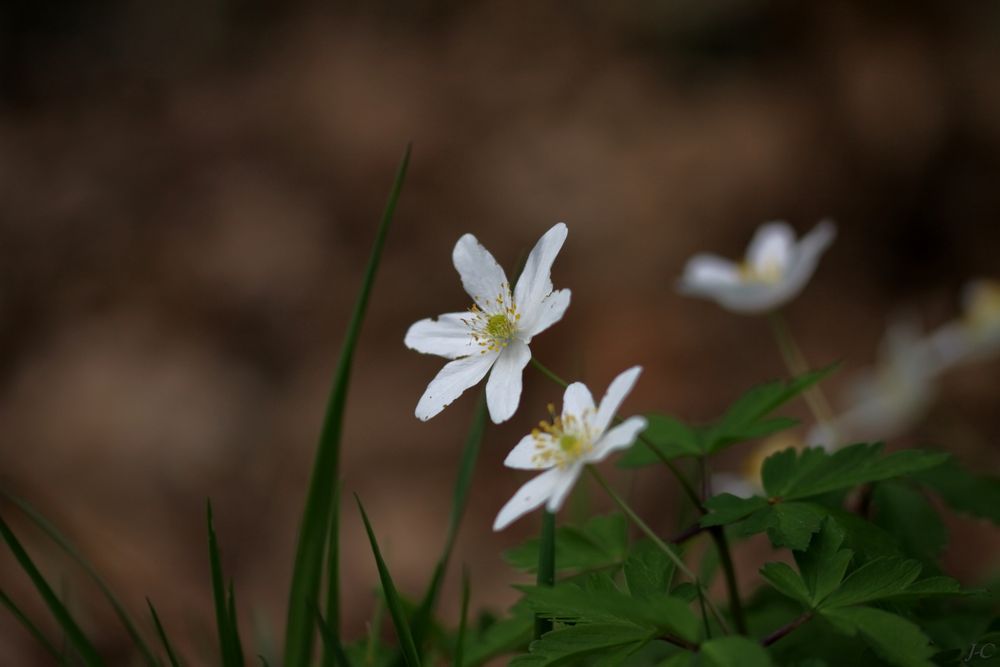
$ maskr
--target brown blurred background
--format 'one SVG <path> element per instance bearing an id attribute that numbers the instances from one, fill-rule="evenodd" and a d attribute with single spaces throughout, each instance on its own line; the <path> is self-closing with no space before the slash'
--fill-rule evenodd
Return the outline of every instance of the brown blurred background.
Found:
<path id="1" fill-rule="evenodd" d="M 427 580 L 441 544 L 457 458 L 474 403 L 472 392 L 426 425 L 415 420 L 412 408 L 441 361 L 403 348 L 405 327 L 417 319 L 468 306 L 449 259 L 459 235 L 472 231 L 510 270 L 546 228 L 564 219 L 571 233 L 554 271 L 555 284 L 574 290 L 568 317 L 532 345 L 544 364 L 601 392 L 615 373 L 636 362 L 647 369 L 627 407 L 664 410 L 693 420 L 712 418 L 747 386 L 785 373 L 764 322 L 676 296 L 673 287 L 687 257 L 703 249 L 739 256 L 759 222 L 781 217 L 804 233 L 825 215 L 837 219 L 841 233 L 788 318 L 815 364 L 842 359 L 845 370 L 827 384 L 832 392 L 872 359 L 883 328 L 894 312 L 916 312 L 931 326 L 958 314 L 958 288 L 971 277 L 996 276 L 1000 245 L 1000 8 L 994 3 L 670 1 L 505 3 L 428 0 L 412 4 L 231 1 L 46 3 L 12 0 L 0 9 L 0 484 L 36 505 L 73 539 L 139 616 L 149 595 L 193 664 L 210 664 L 214 645 L 203 518 L 205 498 L 212 497 L 226 568 L 235 580 L 246 635 L 264 655 L 279 645 L 296 528 L 331 373 L 379 213 L 404 144 L 412 139 L 415 153 L 358 351 L 345 435 L 345 489 L 364 498 L 401 590 L 416 595 Z M 503 456 L 561 392 L 529 368 L 521 409 L 511 422 L 488 431 L 454 565 L 472 569 L 474 605 L 504 609 L 518 580 L 498 554 L 536 531 L 534 515 L 495 535 L 491 518 L 525 477 L 500 466 Z M 980 470 L 998 472 L 997 363 L 949 374 L 932 411 L 910 439 L 943 444 Z M 131 664 L 127 639 L 91 585 L 22 520 L 13 523 L 114 664 Z M 343 525 L 345 634 L 359 638 L 374 605 L 375 569 L 355 512 L 348 502 Z M 952 518 L 948 569 L 968 583 L 997 573 L 997 531 L 975 521 Z M 675 495 L 657 473 L 619 478 L 659 530 L 675 530 Z M 31 640 L 4 611 L 0 616 L 0 665 L 45 664 Z M 1 587 L 39 618 L 47 616 L 6 549 L 0 556 Z M 750 588 L 762 555 L 741 560 L 742 582 Z M 454 619 L 458 587 L 449 580 L 441 608 Z"/>

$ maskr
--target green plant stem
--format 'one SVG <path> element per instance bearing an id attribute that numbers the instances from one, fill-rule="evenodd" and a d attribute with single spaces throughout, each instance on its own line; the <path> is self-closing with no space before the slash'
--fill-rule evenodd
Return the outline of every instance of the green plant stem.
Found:
<path id="1" fill-rule="evenodd" d="M 741 634 L 748 635 L 748 629 L 745 614 L 739 592 L 735 569 L 726 535 L 722 526 L 711 526 L 709 532 L 716 544 L 725 576 L 730 606 L 730 611 L 736 625 L 737 631 Z"/>
<path id="2" fill-rule="evenodd" d="M 536 580 L 538 585 L 550 587 L 554 585 L 555 575 L 555 514 L 546 510 L 542 513 L 542 525 L 540 538 L 539 557 Z M 552 621 L 536 614 L 534 636 L 536 640 L 546 633 L 552 630 Z"/>
<path id="3" fill-rule="evenodd" d="M 809 371 L 808 363 L 796 342 L 785 319 L 780 311 L 769 312 L 768 318 L 772 331 L 789 373 L 794 377 L 801 376 Z M 803 396 L 817 422 L 832 429 L 833 421 L 833 412 L 827 399 L 818 385 L 812 385 L 804 391 Z"/>
<path id="4" fill-rule="evenodd" d="M 730 631 L 722 614 L 708 596 L 703 585 L 698 578 L 687 566 L 683 561 L 632 509 L 625 501 L 608 483 L 595 467 L 588 465 L 587 470 L 604 490 L 633 523 L 662 551 L 673 561 L 678 570 L 692 580 L 705 597 L 705 603 L 725 633 L 730 635 Z"/>
<path id="5" fill-rule="evenodd" d="M 701 514 L 708 513 L 693 485 L 684 473 L 651 442 L 640 433 L 636 438 L 651 450 L 656 457 L 671 471 L 681 485 L 685 493 L 694 504 Z M 545 376 L 563 388 L 567 387 L 568 383 L 541 363 L 533 356 L 530 363 Z M 616 418 L 613 423 L 618 423 L 622 420 Z"/>
<path id="6" fill-rule="evenodd" d="M 765 638 L 761 639 L 760 644 L 765 647 L 770 646 L 789 634 L 797 628 L 810 620 L 813 616 L 813 612 L 809 611 L 804 613 L 787 624 L 779 628 Z"/>

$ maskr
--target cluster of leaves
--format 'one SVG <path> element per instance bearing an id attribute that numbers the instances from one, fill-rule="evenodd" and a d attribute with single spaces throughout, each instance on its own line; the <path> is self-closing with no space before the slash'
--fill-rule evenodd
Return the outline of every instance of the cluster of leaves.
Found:
<path id="1" fill-rule="evenodd" d="M 971 664 L 977 647 L 1000 641 L 996 604 L 986 591 L 966 591 L 941 572 L 940 559 L 948 540 L 940 506 L 1000 524 L 1000 478 L 971 475 L 941 452 L 907 450 L 886 454 L 880 444 L 858 444 L 835 451 L 789 449 L 770 456 L 761 467 L 763 494 L 745 499 L 726 494 L 704 497 L 681 471 L 689 467 L 704 477 L 713 456 L 726 449 L 797 425 L 774 411 L 824 378 L 830 369 L 756 387 L 736 400 L 720 418 L 700 426 L 664 414 L 648 415 L 649 428 L 619 462 L 624 468 L 663 466 L 663 472 L 677 475 L 698 518 L 668 543 L 656 536 L 632 540 L 626 515 L 612 514 L 562 526 L 507 552 L 508 564 L 522 572 L 539 572 L 539 585 L 520 587 L 521 599 L 500 619 L 486 612 L 469 619 L 470 577 L 463 576 L 460 623 L 451 631 L 434 613 L 468 495 L 487 413 L 481 399 L 460 461 L 442 553 L 420 598 L 411 601 L 399 593 L 361 500 L 357 501 L 379 574 L 379 605 L 368 636 L 350 644 L 340 636 L 338 527 L 340 508 L 339 466 L 340 434 L 353 354 L 384 240 L 406 170 L 407 152 L 386 208 L 336 372 L 302 520 L 290 593 L 283 664 L 290 667 L 312 665 L 318 636 L 322 667 L 414 667 L 443 663 L 472 667 L 509 654 L 515 667 L 578 665 L 642 667 L 816 667 L 894 665 L 901 667 Z M 0 517 L 0 534 L 35 587 L 67 639 L 61 648 L 1 589 L 0 600 L 59 664 L 105 665 L 96 646 L 50 584 L 6 520 Z M 145 664 L 178 666 L 181 660 L 151 602 L 149 632 L 160 641 L 157 649 L 93 568 L 63 535 L 24 502 L 4 493 L 5 498 L 83 567 L 107 597 Z M 215 604 L 219 662 L 225 667 L 245 666 L 253 657 L 241 640 L 233 582 L 225 580 L 210 507 L 208 517 L 208 570 Z M 744 608 L 736 586 L 729 545 L 762 532 L 788 558 L 762 566 L 761 581 Z M 724 574 L 730 605 L 720 612 L 706 592 Z M 684 563 L 704 545 L 697 581 Z M 385 642 L 380 622 L 387 609 L 396 641 Z"/>

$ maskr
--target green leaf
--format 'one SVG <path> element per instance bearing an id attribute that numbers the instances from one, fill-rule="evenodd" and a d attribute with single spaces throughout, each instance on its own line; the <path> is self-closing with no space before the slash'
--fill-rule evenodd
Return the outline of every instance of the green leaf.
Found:
<path id="1" fill-rule="evenodd" d="M 498 656 L 515 650 L 519 647 L 526 647 L 531 640 L 534 623 L 534 616 L 530 608 L 521 602 L 513 607 L 510 617 L 492 623 L 473 634 L 466 647 L 464 664 L 460 667 L 469 667 L 482 664 Z"/>
<path id="2" fill-rule="evenodd" d="M 212 509 L 210 500 L 207 504 L 207 523 L 211 580 L 215 609 L 217 630 L 220 646 L 220 653 L 223 667 L 243 667 L 242 651 L 237 630 L 233 625 L 234 612 L 230 609 L 226 595 L 220 555 L 214 526 Z"/>
<path id="3" fill-rule="evenodd" d="M 1000 526 L 1000 477 L 972 475 L 953 460 L 941 466 L 914 474 L 913 478 L 930 488 L 944 500 L 952 509 L 975 517 L 987 519 Z"/>
<path id="4" fill-rule="evenodd" d="M 159 638 L 163 647 L 167 654 L 171 667 L 180 667 L 180 662 L 176 652 L 168 637 L 157 612 L 150 599 L 147 596 L 146 601 Z"/>
<path id="5" fill-rule="evenodd" d="M 0 532 L 21 567 L 29 577 L 71 644 L 75 648 L 86 667 L 94 667 L 103 665 L 101 658 L 90 641 L 40 572 L 4 519 L 0 516 Z"/>
<path id="6" fill-rule="evenodd" d="M 379 226 L 353 312 L 342 346 L 311 473 L 309 488 L 301 520 L 290 589 L 285 636 L 284 667 L 307 667 L 310 661 L 316 626 L 313 616 L 323 577 L 324 550 L 328 551 L 328 581 L 327 620 L 334 633 L 339 629 L 338 548 L 339 519 L 333 483 L 339 480 L 340 446 L 344 413 L 354 353 L 387 234 L 407 171 L 411 150 L 408 146 L 401 161 Z"/>
<path id="7" fill-rule="evenodd" d="M 413 618 L 412 625 L 414 642 L 417 647 L 423 647 L 428 628 L 430 624 L 461 522 L 467 503 L 469 491 L 485 428 L 487 411 L 486 407 L 485 394 L 481 393 L 479 397 L 470 429 L 465 442 L 453 493 L 450 517 L 443 550 L 437 563 L 427 590 Z"/>
<path id="8" fill-rule="evenodd" d="M 903 551 L 929 563 L 936 563 L 947 543 L 948 537 L 947 530 L 938 513 L 922 493 L 909 485 L 898 481 L 888 481 L 877 484 L 873 490 L 872 503 L 875 511 L 874 522 L 896 538 Z"/>
<path id="9" fill-rule="evenodd" d="M 622 514 L 609 514 L 588 519 L 582 526 L 566 525 L 557 526 L 555 538 L 556 570 L 562 572 L 570 570 L 587 570 L 601 568 L 619 564 L 626 558 L 628 551 L 628 523 Z M 534 538 L 519 546 L 504 552 L 504 558 L 513 567 L 519 570 L 533 572 L 537 571 L 539 539 Z"/>
<path id="10" fill-rule="evenodd" d="M 20 498 L 0 489 L 0 495 L 16 506 L 39 528 L 82 568 L 99 589 L 111 605 L 132 641 L 148 664 L 157 664 L 158 662 L 149 646 L 138 631 L 132 618 L 121 602 L 91 564 L 68 539 L 35 509 L 28 503 Z"/>
<path id="11" fill-rule="evenodd" d="M 890 596 L 904 592 L 919 576 L 921 569 L 920 563 L 914 560 L 887 557 L 869 561 L 848 575 L 837 589 L 822 601 L 818 608 L 824 609 L 854 605 L 880 600 Z"/>
<path id="12" fill-rule="evenodd" d="M 359 497 L 355 495 L 356 500 L 370 543 L 376 563 L 382 587 L 390 614 L 392 618 L 405 660 L 409 667 L 420 667 L 421 661 L 412 636 L 403 604 L 398 594 L 389 571 L 383 559 L 373 529 Z M 336 630 L 330 629 L 335 634 Z"/>
<path id="13" fill-rule="evenodd" d="M 664 456 L 671 459 L 686 456 L 699 456 L 705 452 L 701 439 L 701 435 L 698 429 L 687 425 L 672 416 L 652 413 L 645 415 L 647 427 L 643 432 L 643 438 L 648 444 L 637 443 L 628 449 L 618 460 L 618 466 L 624 468 L 642 467 L 659 463 L 659 458 L 648 447 L 654 447 Z"/>
<path id="14" fill-rule="evenodd" d="M 325 651 L 324 655 L 329 655 L 333 665 L 337 667 L 353 667 L 347 656 L 340 640 L 336 633 L 330 628 L 317 607 L 315 611 L 317 625 L 320 632 L 320 636 L 324 646 Z"/>
<path id="15" fill-rule="evenodd" d="M 803 581 L 809 592 L 808 604 L 813 608 L 838 588 L 854 555 L 853 550 L 840 548 L 845 538 L 844 531 L 832 517 L 828 517 L 824 520 L 821 530 L 816 534 L 807 550 L 794 552 L 794 556 Z"/>
<path id="16" fill-rule="evenodd" d="M 55 662 L 61 662 L 62 658 L 60 652 L 55 646 L 37 627 L 9 597 L 1 588 L 0 591 L 0 604 L 7 608 L 11 613 L 25 628 L 44 649 L 51 655 Z"/>
<path id="17" fill-rule="evenodd" d="M 669 595 L 651 596 L 643 598 L 635 598 L 621 592 L 607 575 L 592 575 L 582 587 L 575 582 L 558 583 L 555 587 L 517 587 L 525 593 L 525 602 L 537 612 L 551 617 L 556 620 L 589 621 L 604 623 L 630 623 L 662 633 L 669 633 L 689 642 L 696 642 L 700 632 L 699 621 L 685 601 Z"/>
<path id="18" fill-rule="evenodd" d="M 910 474 L 939 466 L 950 457 L 945 453 L 916 450 L 903 450 L 881 458 L 882 444 L 858 444 L 843 448 L 831 454 L 819 448 L 805 449 L 798 453 L 791 449 L 773 455 L 764 462 L 762 477 L 765 490 L 769 496 L 785 500 L 793 500 L 811 497 L 867 483 Z"/>
<path id="19" fill-rule="evenodd" d="M 701 525 L 705 527 L 717 525 L 727 525 L 743 519 L 757 511 L 769 507 L 768 501 L 758 496 L 747 498 L 741 498 L 731 494 L 726 493 L 710 497 L 705 504 L 709 512 L 700 521 Z"/>
<path id="20" fill-rule="evenodd" d="M 766 650 L 753 640 L 739 636 L 729 636 L 709 640 L 701 645 L 700 653 L 703 657 L 703 664 L 707 667 L 772 667 L 773 663 Z"/>
<path id="21" fill-rule="evenodd" d="M 630 593 L 633 597 L 649 597 L 666 594 L 669 590 L 676 568 L 675 563 L 659 548 L 649 540 L 640 540 L 634 544 L 623 566 L 625 579 Z"/>
<path id="22" fill-rule="evenodd" d="M 781 593 L 800 602 L 808 608 L 812 603 L 812 594 L 800 575 L 785 563 L 772 563 L 764 564 L 760 571 L 763 578 Z"/>
<path id="23" fill-rule="evenodd" d="M 818 531 L 824 519 L 827 515 L 826 508 L 814 503 L 796 502 L 786 502 L 777 504 L 772 507 L 767 529 L 768 535 L 773 545 L 777 547 L 785 546 L 794 550 L 805 550 L 809 545 L 812 535 Z"/>
<path id="24" fill-rule="evenodd" d="M 934 663 L 930 660 L 934 652 L 929 640 L 915 624 L 899 616 L 882 610 L 865 607 L 823 609 L 822 614 L 840 632 L 850 636 L 859 635 L 884 659 L 893 665 L 900 667 L 934 667 Z"/>
<path id="25" fill-rule="evenodd" d="M 530 654 L 519 657 L 510 662 L 510 667 L 554 667 L 562 665 L 577 665 L 582 658 L 601 656 L 601 666 L 614 667 L 654 638 L 654 633 L 649 629 L 627 624 L 614 624 L 610 623 L 596 624 L 587 623 L 562 628 L 552 631 L 530 645 Z"/>

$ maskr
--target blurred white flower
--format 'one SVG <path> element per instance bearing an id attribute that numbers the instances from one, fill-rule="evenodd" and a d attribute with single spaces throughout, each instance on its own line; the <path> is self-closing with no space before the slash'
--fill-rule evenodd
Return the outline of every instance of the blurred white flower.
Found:
<path id="1" fill-rule="evenodd" d="M 513 293 L 503 270 L 489 252 L 470 234 L 463 235 L 454 248 L 453 261 L 466 291 L 475 303 L 468 312 L 442 314 L 439 318 L 419 320 L 409 328 L 404 340 L 407 348 L 451 359 L 430 383 L 417 405 L 415 415 L 425 421 L 436 415 L 469 388 L 477 383 L 493 368 L 485 389 L 491 419 L 496 423 L 506 421 L 516 412 L 522 389 L 522 372 L 531 357 L 528 345 L 533 337 L 561 319 L 570 302 L 570 291 L 565 289 L 554 291 L 550 276 L 552 265 L 567 236 L 567 226 L 559 222 L 544 234 L 530 253 Z"/>
<path id="2" fill-rule="evenodd" d="M 1000 353 L 1000 282 L 989 280 L 978 280 L 969 283 L 964 287 L 962 297 L 964 313 L 961 319 L 944 325 L 931 335 L 930 344 L 940 366 L 944 369 L 963 363 L 981 361 Z"/>
<path id="3" fill-rule="evenodd" d="M 531 434 L 524 437 L 507 456 L 505 465 L 512 468 L 545 471 L 522 486 L 500 511 L 493 525 L 495 531 L 501 530 L 515 520 L 545 503 L 549 512 L 558 511 L 586 465 L 601 461 L 614 451 L 630 446 L 647 424 L 643 417 L 632 417 L 612 428 L 608 428 L 620 406 L 637 381 L 641 368 L 637 366 L 624 371 L 613 380 L 598 408 L 584 383 L 577 382 L 566 387 L 562 415 L 554 415 L 554 407 L 550 406 L 552 422 L 542 422 Z"/>
<path id="4" fill-rule="evenodd" d="M 764 461 L 772 455 L 790 448 L 801 449 L 805 446 L 800 439 L 788 433 L 780 433 L 762 441 L 752 449 L 743 461 L 741 468 L 738 472 L 720 472 L 711 474 L 711 493 L 716 494 L 726 493 L 743 498 L 764 494 L 761 472 Z"/>
<path id="5" fill-rule="evenodd" d="M 749 245 L 744 261 L 738 264 L 713 254 L 698 254 L 690 259 L 678 284 L 679 292 L 686 295 L 711 299 L 728 310 L 740 313 L 763 313 L 777 309 L 799 294 L 812 275 L 821 255 L 832 242 L 836 234 L 835 225 L 830 221 L 822 221 L 810 232 L 797 241 L 794 230 L 784 222 L 771 222 L 760 227 Z"/>
<path id="6" fill-rule="evenodd" d="M 806 439 L 809 444 L 833 448 L 853 442 L 869 442 L 890 439 L 905 433 L 922 418 L 934 397 L 936 376 L 941 372 L 941 366 L 927 337 L 923 336 L 920 328 L 912 321 L 898 321 L 888 328 L 881 344 L 878 361 L 874 367 L 860 372 L 847 389 L 845 407 L 829 425 L 819 425 L 813 428 Z"/>

